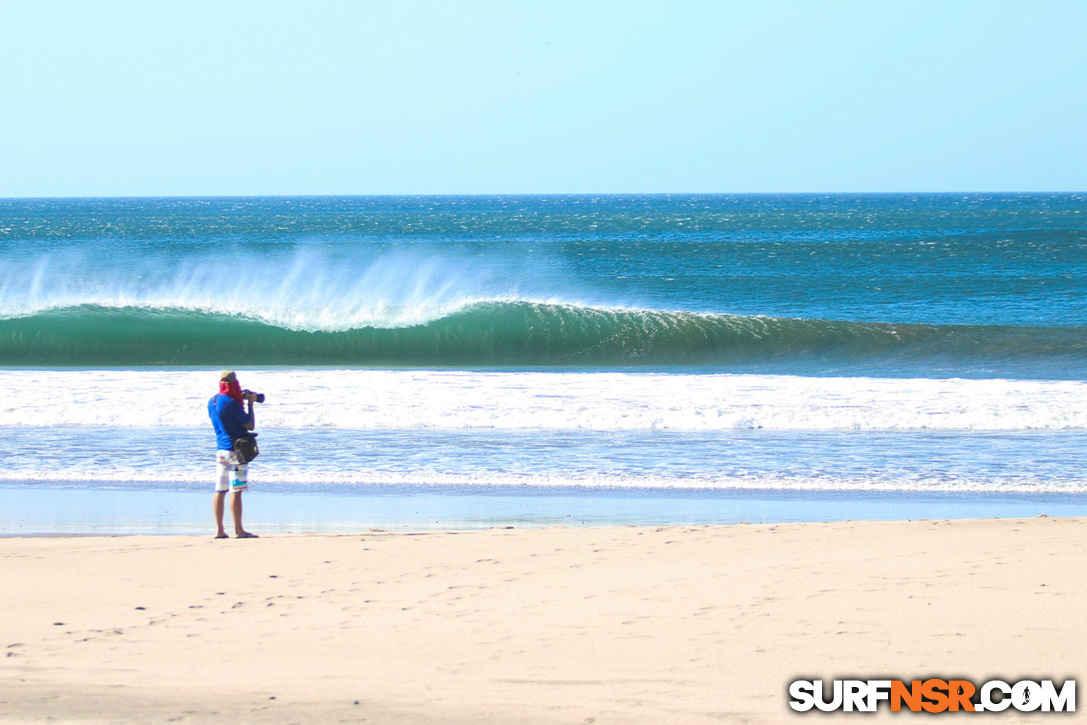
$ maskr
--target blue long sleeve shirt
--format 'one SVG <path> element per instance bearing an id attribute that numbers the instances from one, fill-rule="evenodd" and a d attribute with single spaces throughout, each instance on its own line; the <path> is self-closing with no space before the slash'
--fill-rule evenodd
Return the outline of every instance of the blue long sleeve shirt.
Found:
<path id="1" fill-rule="evenodd" d="M 252 416 L 246 412 L 243 406 L 235 400 L 225 395 L 217 394 L 208 401 L 208 413 L 215 430 L 217 442 L 217 450 L 234 450 L 234 439 L 242 437 L 249 437 L 253 435 L 247 428 L 253 421 Z"/>

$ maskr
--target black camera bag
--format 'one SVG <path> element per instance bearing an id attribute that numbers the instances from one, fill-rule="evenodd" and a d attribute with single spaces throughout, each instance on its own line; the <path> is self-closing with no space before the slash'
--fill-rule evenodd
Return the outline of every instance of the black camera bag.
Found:
<path id="1" fill-rule="evenodd" d="M 259 455 L 259 448 L 255 437 L 248 436 L 246 437 L 240 437 L 234 440 L 234 447 L 236 454 L 238 464 L 247 464 Z"/>

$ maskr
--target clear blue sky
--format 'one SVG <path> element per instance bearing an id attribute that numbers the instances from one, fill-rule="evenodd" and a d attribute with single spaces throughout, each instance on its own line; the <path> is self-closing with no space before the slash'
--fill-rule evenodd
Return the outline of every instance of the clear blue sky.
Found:
<path id="1" fill-rule="evenodd" d="M 319 2 L 0 2 L 0 196 L 502 193 L 1087 190 L 1087 1 L 957 2 L 728 2 L 547 0 L 543 2 Z"/>

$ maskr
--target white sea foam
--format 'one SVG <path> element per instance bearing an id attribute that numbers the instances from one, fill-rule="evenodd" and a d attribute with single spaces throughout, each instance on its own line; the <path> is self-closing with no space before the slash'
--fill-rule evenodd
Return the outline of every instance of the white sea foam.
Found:
<path id="1" fill-rule="evenodd" d="M 267 393 L 268 401 L 257 408 L 259 427 L 358 429 L 660 430 L 699 431 L 750 429 L 805 430 L 974 430 L 978 431 L 1087 430 L 1087 383 L 1075 381 L 843 378 L 822 378 L 765 375 L 618 373 L 314 370 L 273 369 L 239 372 L 243 385 Z M 0 426 L 95 426 L 207 428 L 206 400 L 217 390 L 213 371 L 145 370 L 12 370 L 0 372 Z"/>
<path id="2" fill-rule="evenodd" d="M 1017 480 L 918 478 L 879 479 L 875 478 L 751 476 L 709 475 L 689 477 L 597 473 L 555 474 L 512 473 L 505 472 L 439 473 L 428 471 L 381 472 L 276 466 L 263 463 L 256 478 L 259 484 L 341 486 L 348 488 L 363 486 L 444 487 L 454 488 L 531 487 L 562 489 L 600 488 L 605 489 L 786 491 L 807 491 L 957 493 L 1081 494 L 1087 492 L 1087 480 Z M 108 467 L 95 469 L 48 468 L 34 467 L 4 469 L 0 474 L 0 481 L 70 485 L 77 482 L 95 487 L 112 484 L 127 488 L 135 481 L 170 487 L 185 485 L 206 486 L 211 479 L 210 464 L 202 458 L 199 466 L 186 466 L 174 461 L 157 465 L 145 462 L 138 466 L 111 463 Z"/>

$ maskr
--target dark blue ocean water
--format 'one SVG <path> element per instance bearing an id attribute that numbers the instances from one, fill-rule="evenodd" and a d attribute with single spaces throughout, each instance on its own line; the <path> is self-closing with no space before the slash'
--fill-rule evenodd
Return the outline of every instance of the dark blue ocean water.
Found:
<path id="1" fill-rule="evenodd" d="M 1087 422 L 1087 198 L 1086 194 L 944 194 L 936 195 L 728 195 L 0 200 L 0 452 L 0 479 L 16 485 L 193 489 L 209 480 L 203 406 L 219 367 L 239 368 L 250 386 L 270 393 L 259 419 L 266 455 L 255 468 L 254 483 L 363 493 L 383 486 L 594 490 L 794 492 L 1071 495 L 1087 490 L 1087 462 L 1080 453 Z"/>

